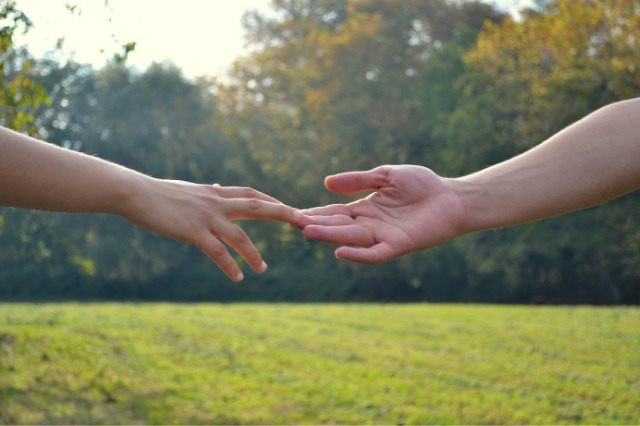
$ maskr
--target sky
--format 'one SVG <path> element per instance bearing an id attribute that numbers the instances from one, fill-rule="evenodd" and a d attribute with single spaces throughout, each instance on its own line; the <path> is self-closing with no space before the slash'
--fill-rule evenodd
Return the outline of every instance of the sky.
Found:
<path id="1" fill-rule="evenodd" d="M 100 68 L 116 53 L 120 53 L 122 44 L 136 42 L 135 51 L 128 57 L 128 63 L 142 70 L 146 69 L 153 62 L 171 61 L 181 68 L 186 77 L 191 78 L 202 75 L 222 77 L 234 60 L 248 52 L 241 20 L 245 11 L 256 10 L 267 14 L 271 12 L 269 0 L 55 0 L 17 0 L 15 5 L 33 21 L 34 26 L 27 34 L 16 37 L 17 45 L 27 45 L 34 57 L 46 57 L 53 50 L 59 38 L 64 37 L 63 49 L 54 56 L 61 60 L 72 58 L 78 62 L 91 64 L 96 68 Z M 493 4 L 514 13 L 524 7 L 532 4 L 532 0 L 492 0 Z M 76 5 L 73 13 L 67 9 L 66 4 Z"/>

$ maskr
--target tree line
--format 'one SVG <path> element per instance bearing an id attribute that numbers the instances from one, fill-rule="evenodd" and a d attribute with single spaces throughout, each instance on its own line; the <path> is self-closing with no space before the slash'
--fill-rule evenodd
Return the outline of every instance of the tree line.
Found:
<path id="1" fill-rule="evenodd" d="M 237 60 L 223 82 L 204 77 L 189 81 L 174 64 L 155 64 L 139 73 L 119 58 L 98 71 L 87 65 L 32 58 L 28 51 L 14 48 L 12 36 L 32 23 L 10 2 L 3 3 L 0 51 L 0 123 L 68 148 L 98 156 L 157 177 L 253 187 L 300 208 L 350 200 L 325 191 L 322 183 L 325 175 L 348 170 L 365 170 L 383 164 L 408 163 L 424 165 L 443 175 L 462 176 L 525 151 L 598 107 L 640 94 L 640 17 L 637 0 L 580 1 L 562 0 L 540 2 L 536 8 L 522 11 L 518 20 L 481 1 L 415 0 L 273 0 L 274 15 L 246 14 L 244 20 L 252 53 Z M 298 231 L 278 223 L 254 222 L 242 224 L 271 267 L 261 276 L 250 274 L 242 284 L 231 283 L 205 255 L 192 247 L 150 234 L 115 216 L 59 214 L 0 208 L 0 299 L 5 300 L 79 299 L 84 300 L 279 301 L 425 301 L 519 303 L 640 303 L 640 243 L 639 196 L 634 192 L 616 201 L 584 211 L 511 228 L 466 235 L 437 248 L 375 266 L 350 264 L 334 259 L 332 245 L 304 239 Z"/>

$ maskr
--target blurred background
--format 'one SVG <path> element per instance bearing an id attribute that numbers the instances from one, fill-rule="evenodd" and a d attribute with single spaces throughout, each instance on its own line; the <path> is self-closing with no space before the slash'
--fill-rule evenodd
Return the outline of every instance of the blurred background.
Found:
<path id="1" fill-rule="evenodd" d="M 356 199 L 329 193 L 322 184 L 327 174 L 397 163 L 421 164 L 445 176 L 463 175 L 516 155 L 605 104 L 640 95 L 640 2 L 636 0 L 581 1 L 567 0 L 511 1 L 395 0 L 246 0 L 230 2 L 85 1 L 45 2 L 0 0 L 0 124 L 71 149 L 98 156 L 157 177 L 252 187 L 301 208 Z M 445 245 L 376 266 L 361 266 L 334 259 L 332 245 L 305 240 L 298 231 L 274 222 L 242 223 L 271 268 L 263 275 L 248 273 L 244 283 L 232 284 L 200 250 L 140 230 L 121 218 L 102 215 L 69 215 L 0 208 L 0 300 L 66 300 L 275 301 L 313 302 L 388 301 L 602 304 L 636 304 L 640 302 L 640 197 L 634 192 L 611 203 L 577 213 L 510 228 L 467 235 Z"/>

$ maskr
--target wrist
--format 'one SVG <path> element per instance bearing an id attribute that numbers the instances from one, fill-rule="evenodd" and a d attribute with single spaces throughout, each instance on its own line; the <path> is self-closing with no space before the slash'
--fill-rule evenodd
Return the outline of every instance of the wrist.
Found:
<path id="1" fill-rule="evenodd" d="M 466 177 L 451 179 L 451 184 L 463 207 L 463 219 L 460 226 L 460 234 L 463 234 L 477 231 L 487 229 L 483 222 L 482 218 L 486 216 L 487 211 L 486 202 L 487 196 L 486 191 L 483 185 L 473 180 Z"/>
<path id="2" fill-rule="evenodd" d="M 555 176 L 552 170 L 548 170 L 543 166 L 534 165 L 528 167 L 512 168 L 504 163 L 459 179 L 461 190 L 461 198 L 467 212 L 467 228 L 469 232 L 506 227 L 544 218 L 569 211 L 567 207 L 571 202 L 569 194 L 555 194 L 551 188 L 558 188 L 563 186 L 563 175 Z"/>
<path id="3" fill-rule="evenodd" d="M 135 214 L 134 212 L 138 210 L 138 205 L 144 197 L 153 178 L 123 167 L 116 172 L 111 191 L 110 196 L 105 198 L 106 204 L 104 210 L 106 213 L 118 215 L 130 220 Z"/>

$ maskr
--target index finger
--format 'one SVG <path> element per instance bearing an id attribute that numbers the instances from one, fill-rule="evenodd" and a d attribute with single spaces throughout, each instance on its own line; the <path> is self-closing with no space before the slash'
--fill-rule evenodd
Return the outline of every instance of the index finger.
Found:
<path id="1" fill-rule="evenodd" d="M 341 204 L 335 204 L 307 209 L 304 210 L 304 214 L 307 216 L 329 216 L 340 215 L 351 216 L 351 208 L 349 205 Z"/>
<path id="2" fill-rule="evenodd" d="M 247 187 L 221 186 L 218 184 L 211 185 L 216 188 L 218 195 L 224 198 L 244 198 L 257 199 L 278 204 L 283 204 L 275 198 L 261 192 L 253 188 Z"/>
<path id="3" fill-rule="evenodd" d="M 228 214 L 229 220 L 252 220 L 259 219 L 280 221 L 295 224 L 301 221 L 304 217 L 304 213 L 298 209 L 279 203 L 275 203 L 258 199 L 240 199 L 230 199 L 225 208 Z"/>

